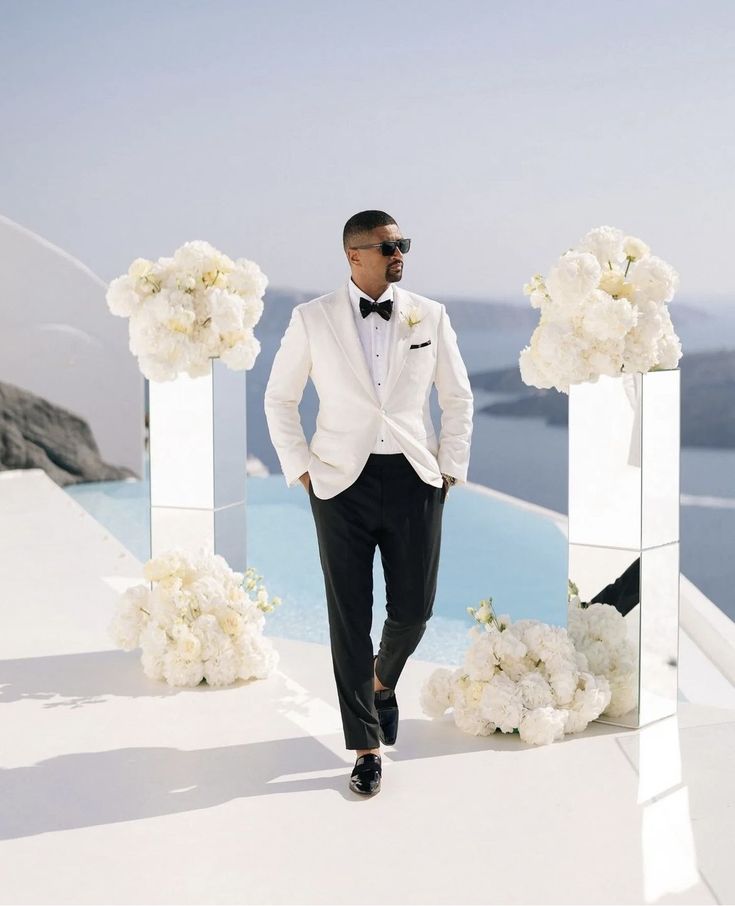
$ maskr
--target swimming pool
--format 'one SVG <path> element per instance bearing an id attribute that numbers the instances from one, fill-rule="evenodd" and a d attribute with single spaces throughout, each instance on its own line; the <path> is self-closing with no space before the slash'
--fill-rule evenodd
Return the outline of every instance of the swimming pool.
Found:
<path id="1" fill-rule="evenodd" d="M 557 625 L 566 625 L 567 540 L 552 519 L 505 500 L 498 499 L 473 486 L 457 486 L 450 491 L 445 506 L 442 533 L 442 551 L 434 609 L 415 657 L 450 665 L 461 663 L 468 644 L 467 632 L 475 623 L 465 610 L 491 595 L 497 613 L 509 613 L 513 619 L 533 618 Z M 270 595 L 280 595 L 283 604 L 267 616 L 266 635 L 329 644 L 326 602 L 313 520 L 307 494 L 300 485 L 288 488 L 281 473 L 262 477 L 249 477 L 247 494 L 248 564 L 262 574 Z M 142 562 L 149 557 L 148 488 L 147 481 L 118 481 L 77 484 L 64 489 Z M 385 589 L 379 555 L 376 551 L 374 571 L 374 604 L 372 636 L 376 651 L 385 613 Z"/>

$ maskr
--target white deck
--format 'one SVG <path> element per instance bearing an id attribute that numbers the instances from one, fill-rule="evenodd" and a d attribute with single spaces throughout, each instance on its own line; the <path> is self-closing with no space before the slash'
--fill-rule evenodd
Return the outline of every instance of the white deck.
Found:
<path id="1" fill-rule="evenodd" d="M 440 722 L 428 720 L 418 708 L 418 688 L 435 665 L 410 659 L 398 689 L 402 717 L 397 745 L 385 749 L 382 792 L 373 798 L 357 798 L 346 786 L 354 755 L 344 749 L 329 652 L 323 645 L 277 639 L 281 665 L 271 678 L 227 689 L 175 690 L 144 677 L 136 653 L 117 652 L 105 633 L 118 590 L 140 581 L 140 564 L 67 495 L 37 471 L 0 473 L 1 601 L 6 630 L 0 637 L 0 700 L 3 715 L 0 749 L 0 903 L 723 903 L 735 901 L 731 852 L 735 831 L 735 692 L 728 678 L 730 620 L 720 623 L 682 579 L 681 692 L 680 715 L 635 732 L 593 722 L 585 732 L 544 748 L 524 746 L 516 736 L 470 737 L 456 730 L 449 716 Z M 719 640 L 713 661 L 705 647 L 710 635 Z"/>

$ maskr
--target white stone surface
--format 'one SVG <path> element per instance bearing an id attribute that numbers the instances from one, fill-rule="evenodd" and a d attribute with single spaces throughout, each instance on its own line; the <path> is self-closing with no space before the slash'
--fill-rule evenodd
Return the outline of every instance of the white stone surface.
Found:
<path id="1" fill-rule="evenodd" d="M 418 690 L 435 665 L 410 659 L 397 689 L 402 716 L 397 744 L 384 750 L 383 790 L 375 797 L 357 798 L 346 785 L 354 754 L 344 749 L 329 651 L 323 645 L 275 639 L 282 661 L 272 677 L 225 689 L 176 690 L 145 678 L 136 653 L 115 651 L 105 632 L 118 590 L 140 579 L 140 564 L 40 471 L 0 474 L 0 533 L 4 541 L 0 584 L 5 631 L 0 637 L 0 701 L 3 719 L 0 763 L 0 903 L 713 903 L 735 901 L 731 848 L 735 824 L 735 710 L 681 702 L 679 715 L 635 732 L 594 723 L 583 733 L 546 747 L 525 747 L 516 736 L 470 737 L 456 730 L 450 717 L 431 722 L 418 709 Z M 682 676 L 699 663 L 682 647 Z"/>

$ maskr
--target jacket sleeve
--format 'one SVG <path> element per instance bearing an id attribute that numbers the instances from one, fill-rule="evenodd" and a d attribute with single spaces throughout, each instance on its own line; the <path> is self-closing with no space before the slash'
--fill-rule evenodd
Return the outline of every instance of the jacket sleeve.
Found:
<path id="1" fill-rule="evenodd" d="M 298 409 L 311 368 L 311 357 L 308 336 L 302 315 L 297 305 L 293 310 L 290 321 L 275 355 L 264 396 L 264 407 L 270 436 L 288 486 L 296 484 L 302 474 L 307 471 L 310 458 L 310 451 L 304 434 Z"/>
<path id="2" fill-rule="evenodd" d="M 434 382 L 437 389 L 439 404 L 442 410 L 437 462 L 441 472 L 453 476 L 460 482 L 466 482 L 469 460 L 473 413 L 473 396 L 467 372 L 458 347 L 456 334 L 451 325 L 445 306 L 442 304 L 438 328 L 437 361 Z"/>

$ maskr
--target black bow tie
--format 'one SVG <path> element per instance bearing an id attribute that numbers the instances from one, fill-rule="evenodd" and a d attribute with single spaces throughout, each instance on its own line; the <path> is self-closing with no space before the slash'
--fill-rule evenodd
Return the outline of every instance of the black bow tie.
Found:
<path id="1" fill-rule="evenodd" d="M 391 315 L 393 302 L 391 298 L 378 303 L 361 296 L 359 303 L 361 314 L 363 318 L 367 317 L 371 312 L 376 312 L 386 321 L 390 319 Z"/>

